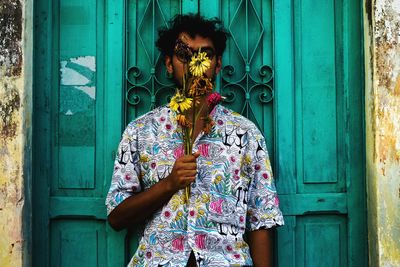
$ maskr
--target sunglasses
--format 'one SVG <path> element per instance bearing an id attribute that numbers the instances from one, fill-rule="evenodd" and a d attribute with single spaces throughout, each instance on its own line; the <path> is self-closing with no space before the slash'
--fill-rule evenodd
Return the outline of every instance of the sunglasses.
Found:
<path id="1" fill-rule="evenodd" d="M 215 52 L 213 48 L 209 47 L 201 48 L 197 50 L 195 50 L 190 47 L 184 42 L 180 39 L 177 39 L 174 49 L 174 53 L 179 61 L 186 63 L 190 61 L 192 56 L 193 56 L 200 52 L 205 52 L 207 57 L 211 60 L 212 60 L 215 55 Z"/>

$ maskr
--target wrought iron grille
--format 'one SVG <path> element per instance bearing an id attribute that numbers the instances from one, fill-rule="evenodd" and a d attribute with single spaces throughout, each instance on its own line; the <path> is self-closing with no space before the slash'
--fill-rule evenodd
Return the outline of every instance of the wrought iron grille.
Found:
<path id="1" fill-rule="evenodd" d="M 219 0 L 219 15 L 230 35 L 223 58 L 223 67 L 217 81 L 217 90 L 226 97 L 224 105 L 242 114 L 252 120 L 263 130 L 272 127 L 272 107 L 269 103 L 274 99 L 273 85 L 271 18 L 271 1 L 255 0 Z M 167 103 L 175 90 L 173 80 L 167 75 L 163 60 L 154 44 L 158 37 L 157 29 L 161 26 L 167 26 L 170 18 L 181 11 L 182 3 L 178 0 L 166 1 L 151 0 L 147 1 L 129 1 L 127 7 L 127 33 L 126 49 L 127 67 L 126 74 L 127 88 L 126 92 L 127 110 L 127 117 L 128 121 L 160 105 Z M 200 9 L 208 1 L 200 1 Z"/>

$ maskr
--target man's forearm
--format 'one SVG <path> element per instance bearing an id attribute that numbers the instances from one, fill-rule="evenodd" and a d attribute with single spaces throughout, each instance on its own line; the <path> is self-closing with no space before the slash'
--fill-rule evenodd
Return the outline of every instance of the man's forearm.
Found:
<path id="1" fill-rule="evenodd" d="M 251 255 L 253 262 L 254 267 L 273 267 L 273 233 L 274 233 L 272 229 L 264 229 L 260 230 L 253 231 L 248 233 L 249 243 Z"/>
<path id="2" fill-rule="evenodd" d="M 154 185 L 148 190 L 137 194 L 126 199 L 121 203 L 110 213 L 108 217 L 108 221 L 112 228 L 118 231 L 128 227 L 133 224 L 142 222 L 165 204 L 172 196 L 176 191 L 170 186 L 168 184 L 167 180 L 162 180 Z"/>
<path id="3" fill-rule="evenodd" d="M 199 151 L 191 155 L 185 155 L 176 160 L 171 172 L 168 176 L 145 191 L 137 194 L 126 199 L 115 208 L 108 216 L 108 221 L 113 228 L 118 231 L 128 227 L 133 224 L 142 222 L 165 204 L 177 191 L 190 185 L 195 179 L 197 171 L 197 165 L 196 160 L 200 155 Z"/>

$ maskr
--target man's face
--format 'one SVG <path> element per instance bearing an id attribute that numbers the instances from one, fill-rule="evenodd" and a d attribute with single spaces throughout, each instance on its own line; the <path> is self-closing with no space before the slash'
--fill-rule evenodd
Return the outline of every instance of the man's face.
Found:
<path id="1" fill-rule="evenodd" d="M 215 54 L 215 50 L 214 46 L 212 42 L 209 38 L 204 38 L 197 34 L 193 39 L 186 33 L 181 33 L 178 38 L 188 45 L 192 51 L 198 51 L 200 47 L 202 51 L 210 51 L 212 55 L 210 68 L 206 72 L 206 76 L 214 80 L 216 75 L 220 71 L 221 67 L 221 56 L 217 57 Z M 168 73 L 173 74 L 175 80 L 178 86 L 182 86 L 182 82 L 183 74 L 188 66 L 189 62 L 185 62 L 178 58 L 174 52 L 172 58 L 166 55 L 165 62 Z"/>

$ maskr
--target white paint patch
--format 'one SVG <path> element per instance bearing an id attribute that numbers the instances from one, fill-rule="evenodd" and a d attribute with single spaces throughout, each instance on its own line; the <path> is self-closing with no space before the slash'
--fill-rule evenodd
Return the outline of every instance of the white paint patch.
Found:
<path id="1" fill-rule="evenodd" d="M 71 60 L 70 61 L 76 64 L 78 64 L 88 68 L 92 71 L 94 72 L 96 71 L 96 67 L 95 58 L 94 56 L 82 56 L 84 57 L 71 58 Z"/>
<path id="2" fill-rule="evenodd" d="M 375 13 L 374 11 L 375 19 L 375 25 L 379 25 L 379 23 L 383 24 L 383 27 L 376 27 L 374 32 L 375 36 L 375 39 L 383 37 L 390 43 L 396 43 L 400 42 L 400 35 L 398 30 L 397 19 L 400 14 L 400 5 L 399 1 L 395 0 L 377 0 L 375 3 Z"/>
<path id="3" fill-rule="evenodd" d="M 392 4 L 392 8 L 396 13 L 400 14 L 400 1 L 393 1 Z"/>
<path id="4" fill-rule="evenodd" d="M 91 81 L 76 71 L 67 67 L 66 68 L 67 62 L 68 61 L 61 61 L 60 66 L 61 64 L 61 70 L 60 68 L 61 76 L 61 85 L 85 85 L 89 83 Z"/>
<path id="5" fill-rule="evenodd" d="M 96 96 L 96 88 L 93 86 L 75 86 L 76 89 L 82 91 L 88 95 L 88 96 L 94 100 L 95 100 Z"/>
<path id="6" fill-rule="evenodd" d="M 64 114 L 70 116 L 74 114 L 70 109 Z"/>

